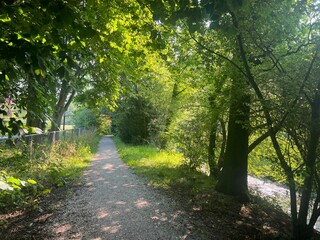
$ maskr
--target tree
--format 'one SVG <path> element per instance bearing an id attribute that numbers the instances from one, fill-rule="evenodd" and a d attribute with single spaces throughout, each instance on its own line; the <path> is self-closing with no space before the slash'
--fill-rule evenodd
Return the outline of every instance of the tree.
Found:
<path id="1" fill-rule="evenodd" d="M 217 53 L 215 50 L 210 52 L 232 64 L 232 67 L 237 67 L 236 70 L 242 69 L 237 65 L 242 63 L 243 59 L 238 54 L 242 47 L 239 43 L 239 36 L 224 30 L 223 28 L 228 29 L 232 28 L 237 30 L 238 24 L 231 10 L 239 8 L 242 5 L 234 1 L 206 1 L 200 2 L 194 1 L 187 4 L 183 1 L 178 1 L 176 5 L 164 4 L 155 4 L 153 1 L 150 5 L 154 10 L 156 15 L 160 15 L 161 20 L 167 21 L 167 19 L 175 22 L 177 19 L 182 18 L 186 19 L 186 23 L 189 27 L 191 35 L 196 35 L 192 38 L 198 43 L 201 44 L 197 38 L 202 39 L 208 39 L 206 34 L 208 29 L 205 25 L 207 20 L 212 22 L 212 26 L 218 22 L 222 22 L 222 27 L 219 26 L 217 31 L 224 40 L 228 39 L 226 49 L 231 49 L 222 53 Z M 246 87 L 242 87 L 246 84 L 237 84 L 236 81 L 242 81 L 243 77 L 238 78 L 242 73 L 229 76 L 235 86 L 242 86 L 237 90 L 239 95 L 245 97 L 231 100 L 230 112 L 228 139 L 226 149 L 226 156 L 224 169 L 220 175 L 220 181 L 216 188 L 222 192 L 240 196 L 243 201 L 248 201 L 247 176 L 247 150 L 248 136 L 247 119 L 249 119 L 249 109 L 245 106 L 250 104 L 250 98 L 246 94 Z M 231 54 L 235 59 L 232 60 L 228 59 L 227 54 Z M 237 174 L 230 178 L 230 174 L 234 174 L 234 169 L 236 169 Z M 202 10 L 208 11 L 206 16 L 202 15 Z M 208 51 L 211 49 L 206 46 L 200 45 Z M 237 137 L 241 137 L 241 141 L 236 141 Z M 235 114 L 232 112 L 242 112 L 242 114 Z M 166 14 L 160 13 L 159 10 L 165 12 Z M 240 127 L 241 131 L 235 131 Z M 221 45 L 224 46 L 221 40 Z"/>
<path id="2" fill-rule="evenodd" d="M 316 182 L 316 165 L 315 158 L 319 142 L 318 127 L 318 117 L 319 109 L 317 92 L 310 94 L 309 86 L 317 86 L 317 81 L 311 79 L 317 57 L 317 26 L 312 23 L 312 19 L 315 9 L 313 4 L 306 5 L 302 3 L 286 3 L 282 4 L 276 3 L 266 5 L 262 3 L 257 7 L 264 7 L 258 11 L 252 11 L 253 5 L 248 8 L 244 7 L 235 16 L 237 25 L 242 27 L 237 36 L 237 40 L 247 79 L 261 105 L 267 128 L 267 134 L 264 134 L 260 140 L 267 136 L 270 136 L 276 155 L 286 177 L 290 190 L 292 223 L 293 221 L 293 235 L 298 239 L 310 239 L 312 235 L 312 230 L 316 220 L 319 216 L 317 208 L 318 200 L 314 200 L 312 217 L 307 225 L 307 217 L 313 189 Z M 307 122 L 308 136 L 302 141 L 305 135 L 294 135 L 294 149 L 298 149 L 302 156 L 294 162 L 289 154 L 287 157 L 281 145 L 281 135 L 296 133 L 300 123 L 292 125 L 299 118 L 295 116 L 296 113 L 309 115 L 311 120 Z M 298 212 L 296 195 L 298 180 L 296 173 L 298 169 L 304 173 L 300 204 Z M 249 11 L 257 24 L 252 28 L 246 29 L 245 24 Z M 269 19 L 268 11 L 273 12 L 276 7 L 278 12 L 277 19 Z M 272 22 L 274 27 L 266 34 L 264 22 Z M 287 9 L 300 9 L 300 14 L 287 15 Z M 250 36 L 254 30 L 255 37 L 251 43 L 245 36 Z M 263 51 L 263 55 L 252 55 L 254 51 L 253 45 L 257 51 Z M 262 82 L 267 77 L 271 78 L 271 93 L 269 83 Z M 300 62 L 295 61 L 297 57 L 296 52 L 302 57 Z M 301 70 L 300 63 L 305 64 L 305 71 Z M 311 51 L 311 54 L 301 54 L 304 50 Z M 301 103 L 304 97 L 308 99 L 307 103 Z M 271 37 L 275 35 L 279 36 L 276 41 Z M 243 14 L 242 24 L 239 22 Z M 291 75 L 292 70 L 297 76 Z M 287 132 L 288 127 L 292 129 Z"/>
<path id="3" fill-rule="evenodd" d="M 1 81 L 3 98 L 10 96 L 15 99 L 19 108 L 27 110 L 27 124 L 42 128 L 45 121 L 48 117 L 52 120 L 52 130 L 57 130 L 61 122 L 61 118 L 74 96 L 79 95 L 78 99 L 86 100 L 91 107 L 97 108 L 100 103 L 113 105 L 119 90 L 119 75 L 123 72 L 133 72 L 132 67 L 138 58 L 142 58 L 144 46 L 143 42 L 148 43 L 141 31 L 137 31 L 138 27 L 149 24 L 148 12 L 133 0 L 128 4 L 121 1 L 108 1 L 108 3 L 92 1 L 85 2 L 71 1 L 3 1 L 1 5 L 1 30 L 4 34 L 0 40 L 0 51 L 4 53 L 1 65 Z M 136 16 L 144 15 L 145 19 L 139 20 Z M 149 27 L 145 27 L 144 31 L 148 31 Z"/>
<path id="4" fill-rule="evenodd" d="M 87 109 L 77 109 L 73 114 L 73 121 L 76 127 L 81 128 L 89 129 L 92 128 L 97 128 L 98 126 L 98 119 L 97 115 L 93 110 Z"/>
<path id="5" fill-rule="evenodd" d="M 113 117 L 113 121 L 117 129 L 117 133 L 122 140 L 127 143 L 138 144 L 144 144 L 148 143 L 151 139 L 150 125 L 152 121 L 155 117 L 155 110 L 149 101 L 141 96 L 138 95 L 134 97 L 131 97 L 120 103 L 121 108 L 117 110 Z"/>
<path id="6" fill-rule="evenodd" d="M 316 20 L 317 12 L 315 3 L 295 2 L 290 2 L 238 1 L 201 1 L 200 5 L 196 2 L 183 3 L 177 0 L 176 4 L 152 3 L 150 5 L 163 22 L 185 18 L 195 41 L 205 50 L 210 52 L 218 59 L 227 63 L 234 71 L 228 74 L 234 87 L 239 79 L 245 79 L 248 85 L 242 84 L 237 94 L 241 96 L 251 93 L 251 97 L 259 101 L 265 123 L 262 125 L 267 126 L 266 131 L 251 144 L 250 148 L 247 147 L 248 128 L 256 128 L 245 123 L 250 121 L 247 114 L 245 118 L 243 113 L 249 113 L 248 108 L 251 104 L 249 98 L 244 98 L 247 103 L 241 106 L 237 101 L 231 101 L 226 157 L 231 156 L 230 151 L 232 140 L 232 126 L 237 124 L 237 130 L 242 129 L 243 142 L 245 146 L 240 147 L 243 156 L 247 156 L 246 150 L 250 150 L 265 139 L 270 137 L 281 167 L 285 173 L 291 194 L 291 210 L 294 231 L 299 238 L 310 238 L 311 229 L 318 215 L 316 199 L 312 219 L 307 226 L 307 212 L 311 194 L 316 178 L 314 157 L 317 148 L 318 136 L 316 123 L 318 107 L 317 102 L 317 93 L 314 93 L 312 98 L 306 87 L 311 85 L 310 73 L 318 54 L 301 55 L 300 61 L 305 63 L 305 59 L 310 59 L 303 77 L 304 81 L 297 81 L 300 77 L 294 77 L 288 72 L 301 64 L 296 61 L 291 61 L 290 64 L 285 65 L 286 60 L 301 53 L 307 46 L 314 46 L 317 41 L 314 37 L 317 27 Z M 298 112 L 296 107 L 302 107 L 302 112 L 310 116 L 309 134 L 305 141 L 309 144 L 302 144 L 301 140 L 306 135 L 297 135 L 299 123 L 288 131 L 285 127 L 294 112 Z M 279 137 L 284 134 L 288 134 L 295 139 L 295 147 L 302 155 L 296 170 L 283 153 Z M 305 169 L 306 173 L 304 180 L 302 195 L 302 204 L 298 213 L 297 208 L 295 173 L 299 169 Z M 221 181 L 225 183 L 240 180 L 243 186 L 246 186 L 246 177 L 240 179 L 236 178 L 232 179 L 225 173 L 229 171 L 222 171 Z M 246 157 L 243 157 L 242 166 L 245 177 L 246 165 Z M 212 30 L 205 28 L 205 32 L 201 31 L 203 24 L 210 24 Z M 202 12 L 207 14 L 208 18 L 203 18 Z M 301 99 L 308 99 L 307 103 L 302 103 Z M 231 166 L 236 162 L 233 156 Z M 246 189 L 244 187 L 241 194 L 245 194 Z M 222 192 L 229 188 L 221 188 Z M 309 106 L 307 109 L 301 106 Z M 239 111 L 235 110 L 237 105 Z M 203 19 L 207 19 L 206 23 Z"/>

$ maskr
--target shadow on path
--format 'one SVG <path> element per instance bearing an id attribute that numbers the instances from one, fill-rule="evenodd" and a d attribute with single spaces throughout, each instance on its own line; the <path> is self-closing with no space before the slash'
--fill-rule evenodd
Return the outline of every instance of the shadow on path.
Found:
<path id="1" fill-rule="evenodd" d="M 135 175 L 132 170 L 125 165 L 119 157 L 113 141 L 110 137 L 104 137 L 100 143 L 99 150 L 92 161 L 89 169 L 84 172 L 84 186 L 75 193 L 67 203 L 64 208 L 59 209 L 53 218 L 48 221 L 47 230 L 51 236 L 47 239 L 85 239 L 96 240 L 115 239 L 144 240 L 163 239 L 167 240 L 174 239 L 211 239 L 202 235 L 190 224 L 189 217 L 185 212 L 176 209 L 175 203 L 165 196 L 160 194 L 151 187 L 146 185 L 142 178 Z"/>

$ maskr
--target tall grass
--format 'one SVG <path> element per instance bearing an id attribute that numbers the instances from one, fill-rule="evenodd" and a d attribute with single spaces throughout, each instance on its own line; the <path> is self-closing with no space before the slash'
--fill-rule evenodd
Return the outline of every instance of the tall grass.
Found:
<path id="1" fill-rule="evenodd" d="M 160 150 L 152 146 L 144 146 L 126 145 L 118 138 L 114 138 L 120 156 L 126 164 L 127 164 L 138 174 L 147 178 L 150 184 L 163 188 L 174 188 L 187 189 L 188 192 L 192 191 L 196 192 L 201 191 L 213 186 L 213 179 L 202 173 L 192 170 L 186 165 L 181 153 Z"/>
<path id="2" fill-rule="evenodd" d="M 24 144 L 11 148 L 2 146 L 0 150 L 2 157 L 0 160 L 0 212 L 8 212 L 14 209 L 36 204 L 40 197 L 51 192 L 52 188 L 67 185 L 77 180 L 83 171 L 89 164 L 93 154 L 96 150 L 100 139 L 94 131 L 86 131 L 77 138 L 58 141 L 53 145 L 31 145 Z"/>

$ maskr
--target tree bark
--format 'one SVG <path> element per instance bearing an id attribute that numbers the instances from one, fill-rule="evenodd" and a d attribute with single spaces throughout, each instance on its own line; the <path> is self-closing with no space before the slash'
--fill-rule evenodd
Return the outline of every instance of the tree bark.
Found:
<path id="1" fill-rule="evenodd" d="M 70 94 L 71 88 L 68 81 L 67 80 L 63 80 L 61 86 L 60 92 L 59 95 L 59 99 L 55 107 L 54 106 L 54 110 L 51 122 L 51 127 L 50 131 L 56 131 L 60 130 L 60 127 L 63 115 L 66 112 L 70 105 L 75 95 L 75 91 L 73 90 Z"/>
<path id="2" fill-rule="evenodd" d="M 248 145 L 249 131 L 248 127 L 250 112 L 250 96 L 244 93 L 239 96 L 239 92 L 241 92 L 241 85 L 238 89 L 239 84 L 234 84 L 232 92 L 232 100 L 229 112 L 228 132 L 225 156 L 222 170 L 220 174 L 218 182 L 216 186 L 216 190 L 223 193 L 233 195 L 239 197 L 240 201 L 245 202 L 249 201 L 247 178 L 248 154 Z"/>
<path id="3" fill-rule="evenodd" d="M 307 221 L 310 199 L 311 201 L 311 195 L 313 188 L 313 184 L 315 176 L 316 167 L 317 151 L 319 142 L 320 134 L 320 94 L 316 93 L 315 97 L 311 105 L 311 113 L 310 132 L 310 136 L 308 145 L 308 149 L 305 163 L 306 165 L 306 171 L 307 173 L 305 177 L 301 195 L 299 213 L 296 226 L 294 226 L 295 238 L 298 239 L 311 239 L 313 229 L 313 225 L 308 226 Z M 311 223 L 315 221 L 309 222 Z"/>
<path id="4" fill-rule="evenodd" d="M 215 157 L 216 139 L 216 135 L 217 129 L 216 124 L 212 124 L 209 135 L 209 139 L 208 154 L 208 162 L 210 170 L 210 176 L 217 176 L 218 172 L 217 164 L 215 161 Z"/>
<path id="5" fill-rule="evenodd" d="M 209 135 L 208 154 L 208 163 L 210 172 L 210 176 L 216 176 L 217 178 L 218 173 L 218 169 L 217 164 L 215 160 L 216 137 L 217 131 L 217 120 L 215 116 L 214 112 L 216 108 L 215 99 L 214 95 L 212 95 L 208 97 L 211 112 L 210 123 Z"/>
<path id="6" fill-rule="evenodd" d="M 226 146 L 227 138 L 226 125 L 223 119 L 221 119 L 219 120 L 222 132 L 222 140 L 221 147 L 218 160 L 218 169 L 219 171 L 222 167 L 223 162 L 225 154 L 225 150 Z"/>

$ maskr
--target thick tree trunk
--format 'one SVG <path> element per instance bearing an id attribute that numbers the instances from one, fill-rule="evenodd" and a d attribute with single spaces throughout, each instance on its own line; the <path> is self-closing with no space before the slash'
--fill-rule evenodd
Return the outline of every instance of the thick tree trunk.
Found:
<path id="1" fill-rule="evenodd" d="M 68 81 L 64 80 L 61 85 L 61 89 L 59 95 L 59 99 L 55 107 L 54 106 L 54 111 L 51 122 L 51 127 L 50 131 L 56 131 L 60 130 L 60 127 L 63 115 L 67 110 L 71 103 L 75 95 L 75 91 L 70 92 L 71 89 Z"/>
<path id="2" fill-rule="evenodd" d="M 248 127 L 250 112 L 250 96 L 243 94 L 239 96 L 241 90 L 235 86 L 233 86 L 232 101 L 229 113 L 228 133 L 226 150 L 223 165 L 216 188 L 217 191 L 228 194 L 238 196 L 241 201 L 245 202 L 249 201 L 247 178 L 248 152 L 248 143 L 249 131 Z"/>

